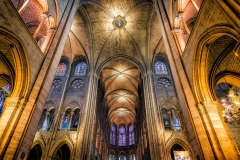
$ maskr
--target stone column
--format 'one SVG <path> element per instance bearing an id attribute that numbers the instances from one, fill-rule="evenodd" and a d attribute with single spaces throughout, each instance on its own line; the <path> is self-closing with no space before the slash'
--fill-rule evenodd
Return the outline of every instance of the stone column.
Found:
<path id="1" fill-rule="evenodd" d="M 163 131 L 162 127 L 158 121 L 156 107 L 156 100 L 154 95 L 153 82 L 153 77 L 152 79 L 153 73 L 150 71 L 149 71 L 143 75 L 143 82 L 144 96 L 145 108 L 146 114 L 146 118 L 148 134 L 148 139 L 150 151 L 151 158 L 152 160 L 156 160 L 165 159 L 166 155 L 166 151 L 165 144 L 163 137 Z"/>
<path id="2" fill-rule="evenodd" d="M 76 155 L 76 159 L 82 159 L 86 160 L 90 159 L 90 148 L 92 139 L 91 138 L 91 132 L 94 131 L 94 126 L 96 118 L 96 107 L 97 95 L 98 81 L 99 77 L 95 73 L 91 72 L 89 74 L 89 83 L 87 99 L 83 117 L 83 121 L 80 127 L 79 136 L 79 138 L 77 144 L 77 149 L 76 153 L 79 155 Z"/>
<path id="3" fill-rule="evenodd" d="M 211 143 L 214 149 L 214 151 L 218 159 L 238 159 L 240 158 L 237 149 L 232 140 L 233 139 L 228 136 L 231 134 L 227 133 L 227 131 L 229 132 L 224 125 L 223 117 L 219 117 L 222 112 L 222 110 L 220 104 L 216 101 L 213 101 L 209 102 L 202 102 L 204 103 L 198 105 L 201 113 L 201 116 L 205 124 L 206 129 L 207 127 L 208 134 L 210 138 Z"/>

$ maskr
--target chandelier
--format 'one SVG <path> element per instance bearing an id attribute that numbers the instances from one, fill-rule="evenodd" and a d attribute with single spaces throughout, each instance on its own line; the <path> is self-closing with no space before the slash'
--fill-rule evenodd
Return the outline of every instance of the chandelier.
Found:
<path id="1" fill-rule="evenodd" d="M 240 124 L 240 89 L 236 88 L 237 87 L 233 87 L 229 89 L 228 95 L 222 98 L 221 99 L 221 103 L 224 108 L 223 115 L 224 118 L 226 122 L 233 124 L 237 124 L 236 123 Z"/>

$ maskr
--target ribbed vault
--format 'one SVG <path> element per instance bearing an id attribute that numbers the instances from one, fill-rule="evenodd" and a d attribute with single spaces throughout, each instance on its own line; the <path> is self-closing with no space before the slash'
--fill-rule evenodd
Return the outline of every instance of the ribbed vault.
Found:
<path id="1" fill-rule="evenodd" d="M 105 92 L 104 91 L 104 96 L 105 104 L 108 108 L 108 116 L 110 121 L 115 123 L 118 124 L 122 123 L 127 124 L 130 122 L 134 122 L 136 114 L 135 109 L 139 101 L 138 88 L 141 79 L 140 76 L 140 71 L 133 63 L 126 59 L 122 58 L 118 58 L 113 61 L 108 62 L 103 69 L 101 73 L 101 85 Z"/>

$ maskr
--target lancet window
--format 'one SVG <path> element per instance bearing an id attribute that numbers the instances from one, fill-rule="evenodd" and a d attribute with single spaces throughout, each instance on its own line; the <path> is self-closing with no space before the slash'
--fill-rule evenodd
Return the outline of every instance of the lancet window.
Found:
<path id="1" fill-rule="evenodd" d="M 134 133 L 134 127 L 135 126 L 131 125 L 129 127 L 129 145 L 134 145 L 135 144 Z"/>
<path id="2" fill-rule="evenodd" d="M 58 76 L 65 76 L 66 68 L 66 64 L 64 63 L 60 63 L 57 68 L 56 73 L 55 75 Z"/>
<path id="3" fill-rule="evenodd" d="M 69 107 L 65 112 L 63 116 L 61 121 L 60 130 L 64 130 L 68 129 L 70 120 L 71 113 L 71 109 Z"/>
<path id="4" fill-rule="evenodd" d="M 76 109 L 75 109 L 73 114 L 72 117 L 71 126 L 71 130 L 77 130 L 79 122 L 80 114 L 80 109 L 78 108 Z"/>
<path id="5" fill-rule="evenodd" d="M 115 157 L 114 153 L 112 151 L 109 156 L 109 160 L 116 160 Z"/>
<path id="6" fill-rule="evenodd" d="M 136 160 L 136 156 L 133 154 L 131 154 L 129 158 L 129 160 Z"/>
<path id="7" fill-rule="evenodd" d="M 171 130 L 171 126 L 170 117 L 166 108 L 163 108 L 162 111 L 162 116 L 165 130 Z"/>
<path id="8" fill-rule="evenodd" d="M 75 69 L 74 76 L 85 76 L 86 74 L 86 72 L 87 66 L 85 62 L 82 62 L 78 64 Z"/>
<path id="9" fill-rule="evenodd" d="M 124 153 L 121 153 L 119 157 L 119 160 L 126 160 L 126 157 Z"/>
<path id="10" fill-rule="evenodd" d="M 126 130 L 124 126 L 120 126 L 119 131 L 118 144 L 120 146 L 126 146 Z"/>
<path id="11" fill-rule="evenodd" d="M 165 64 L 163 62 L 159 61 L 158 60 L 155 64 L 155 72 L 157 75 L 164 74 L 168 74 L 167 68 Z"/>
<path id="12" fill-rule="evenodd" d="M 116 143 L 116 128 L 114 124 L 112 124 L 110 130 L 110 144 L 115 145 Z"/>

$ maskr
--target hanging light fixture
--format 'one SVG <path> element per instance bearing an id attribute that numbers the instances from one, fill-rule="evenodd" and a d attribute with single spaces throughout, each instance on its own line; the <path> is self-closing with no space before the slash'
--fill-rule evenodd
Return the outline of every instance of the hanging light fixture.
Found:
<path id="1" fill-rule="evenodd" d="M 222 98 L 221 101 L 222 106 L 224 107 L 223 116 L 226 122 L 233 124 L 234 123 L 239 123 L 240 125 L 240 89 L 236 88 L 237 87 L 232 87 L 231 89 L 230 87 L 227 97 Z"/>

